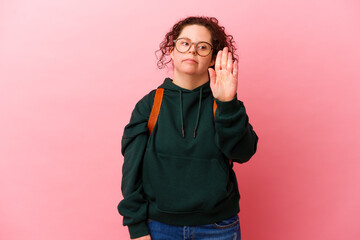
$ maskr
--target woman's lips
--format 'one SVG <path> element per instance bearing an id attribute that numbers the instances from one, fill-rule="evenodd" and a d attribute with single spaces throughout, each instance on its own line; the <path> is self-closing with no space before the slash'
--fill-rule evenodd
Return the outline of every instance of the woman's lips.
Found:
<path id="1" fill-rule="evenodd" d="M 196 63 L 198 62 L 193 59 L 186 59 L 184 60 L 183 61 L 183 62 L 192 63 Z"/>

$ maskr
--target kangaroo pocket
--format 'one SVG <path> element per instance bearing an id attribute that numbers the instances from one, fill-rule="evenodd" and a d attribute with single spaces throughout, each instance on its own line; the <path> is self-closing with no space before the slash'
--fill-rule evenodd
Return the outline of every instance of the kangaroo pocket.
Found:
<path id="1" fill-rule="evenodd" d="M 145 154 L 143 169 L 143 177 L 144 189 L 146 193 L 155 204 L 160 211 L 172 213 L 181 213 L 202 211 L 206 209 L 210 209 L 214 207 L 231 193 L 227 192 L 229 181 L 228 169 L 224 160 L 218 159 L 209 159 L 190 157 L 168 155 L 157 152 L 156 156 L 149 156 L 149 154 Z"/>

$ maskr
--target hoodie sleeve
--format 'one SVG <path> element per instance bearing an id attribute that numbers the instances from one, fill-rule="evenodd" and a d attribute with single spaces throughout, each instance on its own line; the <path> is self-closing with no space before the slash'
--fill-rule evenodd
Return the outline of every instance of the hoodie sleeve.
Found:
<path id="1" fill-rule="evenodd" d="M 132 113 L 130 121 L 125 127 L 122 139 L 122 146 L 121 150 L 124 157 L 124 161 L 122 169 L 122 179 L 121 188 L 124 199 L 118 204 L 118 211 L 123 217 L 123 225 L 128 227 L 131 239 L 136 238 L 149 234 L 148 228 L 146 223 L 147 217 L 148 202 L 146 200 L 143 195 L 142 174 L 142 162 L 148 138 L 148 130 L 147 123 L 150 112 L 154 94 L 149 94 L 137 103 Z"/>
<path id="2" fill-rule="evenodd" d="M 220 101 L 215 99 L 217 106 L 217 110 L 215 115 L 216 143 L 221 150 L 227 157 L 235 162 L 243 163 L 248 161 L 255 153 L 257 148 L 258 137 L 252 127 L 249 121 L 243 102 L 239 101 L 236 95 L 233 100 L 225 102 Z"/>

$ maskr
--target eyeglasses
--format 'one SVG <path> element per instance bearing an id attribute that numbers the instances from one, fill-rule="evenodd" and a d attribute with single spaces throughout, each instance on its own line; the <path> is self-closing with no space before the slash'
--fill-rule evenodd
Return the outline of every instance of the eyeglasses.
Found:
<path id="1" fill-rule="evenodd" d="M 198 55 L 203 57 L 208 56 L 211 52 L 213 48 L 213 47 L 210 43 L 202 41 L 195 43 L 196 42 L 191 42 L 191 40 L 187 38 L 179 38 L 175 40 L 173 40 L 176 50 L 182 53 L 184 53 L 188 51 L 191 47 L 193 43 L 195 46 L 195 50 Z"/>

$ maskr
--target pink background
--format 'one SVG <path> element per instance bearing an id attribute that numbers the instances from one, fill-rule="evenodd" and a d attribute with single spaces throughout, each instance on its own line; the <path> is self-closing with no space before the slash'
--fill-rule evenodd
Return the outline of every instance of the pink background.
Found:
<path id="1" fill-rule="evenodd" d="M 175 1 L 131 1 L 107 0 L 50 1 L 45 0 L 2 0 L 0 6 L 0 240 L 128 239 L 129 235 L 116 208 L 122 197 L 120 192 L 122 159 L 120 144 L 123 129 L 136 102 L 145 94 L 160 84 L 165 76 L 171 76 L 171 72 L 156 69 L 155 51 L 170 27 L 181 18 L 191 15 L 215 15 L 237 42 L 240 65 L 238 97 L 244 102 L 251 122 L 260 138 L 257 153 L 247 164 L 235 166 L 242 198 L 240 215 L 243 240 L 276 240 L 360 239 L 360 156 L 359 152 L 360 82 L 360 3 L 356 0 L 311 0 Z"/>

